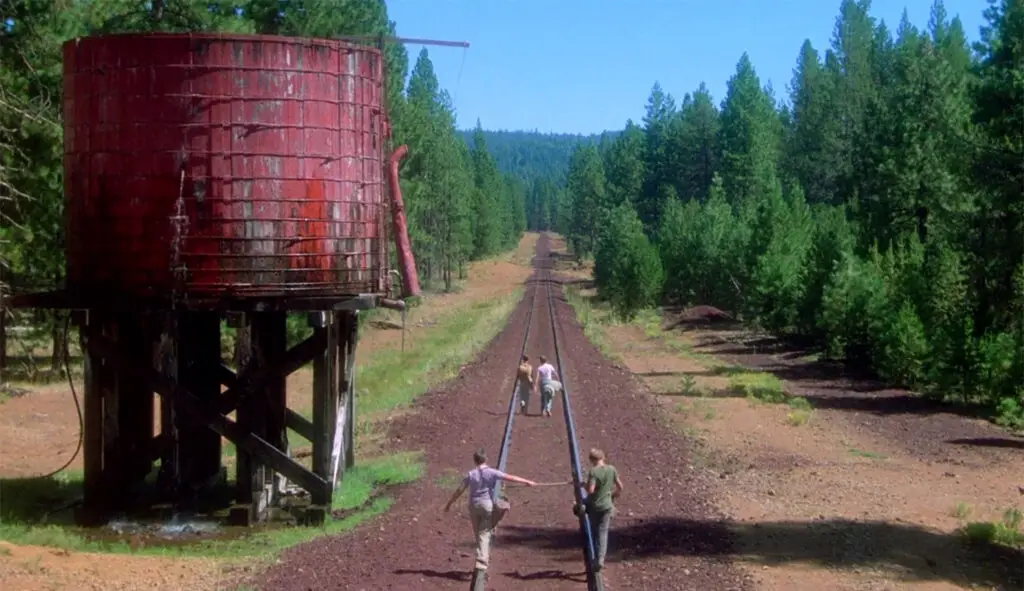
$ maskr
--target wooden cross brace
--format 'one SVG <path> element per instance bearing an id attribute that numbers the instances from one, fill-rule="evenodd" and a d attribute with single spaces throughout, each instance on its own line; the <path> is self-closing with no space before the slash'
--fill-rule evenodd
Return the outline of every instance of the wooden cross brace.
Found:
<path id="1" fill-rule="evenodd" d="M 227 367 L 220 368 L 221 378 L 228 388 L 215 405 L 210 405 L 179 384 L 157 372 L 152 368 L 123 363 L 117 345 L 108 338 L 92 331 L 83 331 L 83 345 L 119 370 L 133 375 L 146 382 L 151 390 L 174 403 L 195 420 L 215 432 L 275 471 L 304 488 L 312 495 L 330 497 L 332 487 L 328 481 L 309 470 L 259 436 L 244 430 L 235 422 L 225 416 L 234 410 L 245 397 L 257 391 L 269 379 L 287 376 L 322 354 L 327 344 L 326 330 L 316 328 L 313 335 L 289 350 L 279 365 L 245 370 L 238 375 Z M 289 412 L 303 421 L 309 423 L 302 416 Z M 304 438 L 307 433 L 297 430 Z"/>

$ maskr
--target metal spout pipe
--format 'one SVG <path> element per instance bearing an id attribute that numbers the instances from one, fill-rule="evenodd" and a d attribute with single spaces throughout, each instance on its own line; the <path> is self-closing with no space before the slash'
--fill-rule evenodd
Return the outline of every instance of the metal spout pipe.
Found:
<path id="1" fill-rule="evenodd" d="M 417 272 L 409 238 L 404 206 L 399 180 L 398 168 L 401 160 L 408 153 L 408 145 L 402 145 L 393 152 L 389 159 L 389 167 L 388 176 L 391 189 L 393 226 L 400 269 L 403 281 L 403 298 L 419 296 L 421 292 Z"/>

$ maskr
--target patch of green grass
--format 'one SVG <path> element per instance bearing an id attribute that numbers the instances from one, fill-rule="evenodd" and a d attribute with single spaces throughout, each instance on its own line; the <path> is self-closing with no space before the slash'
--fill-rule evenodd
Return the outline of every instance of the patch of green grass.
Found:
<path id="1" fill-rule="evenodd" d="M 962 520 L 968 519 L 973 512 L 973 507 L 969 503 L 961 502 L 953 509 L 952 513 L 955 518 Z"/>
<path id="2" fill-rule="evenodd" d="M 774 404 L 779 404 L 787 402 L 787 397 L 781 380 L 769 373 L 754 371 L 742 371 L 731 376 L 729 380 L 729 390 L 735 393 L 744 395 L 748 398 L 757 401 Z"/>
<path id="3" fill-rule="evenodd" d="M 980 544 L 994 544 L 1018 548 L 1024 545 L 1024 534 L 1021 530 L 1022 514 L 1018 508 L 1010 508 L 1005 511 L 1002 520 L 995 522 L 975 522 L 967 524 L 962 530 L 963 534 L 970 542 Z"/>
<path id="4" fill-rule="evenodd" d="M 741 376 L 752 372 L 746 368 L 740 366 L 720 364 L 716 364 L 709 370 L 713 375 L 726 377 Z"/>
<path id="5" fill-rule="evenodd" d="M 222 558 L 256 557 L 271 555 L 292 546 L 326 535 L 342 533 L 386 511 L 393 501 L 382 494 L 390 487 L 414 481 L 423 475 L 424 465 L 418 451 L 378 457 L 367 461 L 346 472 L 333 500 L 335 510 L 353 511 L 341 519 L 328 519 L 323 527 L 284 527 L 260 529 L 254 527 L 250 534 L 231 539 L 206 540 L 190 544 L 155 546 L 132 548 L 127 541 L 119 539 L 104 540 L 89 538 L 87 530 L 67 527 L 68 517 L 63 516 L 64 523 L 48 522 L 45 507 L 72 498 L 81 491 L 81 475 L 62 473 L 53 478 L 9 480 L 3 482 L 4 500 L 0 525 L 0 539 L 17 544 L 46 546 L 82 551 L 126 553 L 178 556 L 202 556 Z M 44 505 L 42 499 L 50 501 Z"/>
<path id="6" fill-rule="evenodd" d="M 662 334 L 662 318 L 660 312 L 655 309 L 647 309 L 639 312 L 632 322 L 634 324 L 643 328 L 645 335 L 648 339 L 659 338 Z"/>
<path id="7" fill-rule="evenodd" d="M 695 378 L 691 375 L 686 375 L 681 379 L 680 390 L 680 394 L 688 397 L 703 396 L 703 391 L 697 386 Z"/>
<path id="8" fill-rule="evenodd" d="M 440 319 L 433 330 L 428 331 L 403 353 L 385 349 L 372 353 L 358 369 L 356 377 L 360 413 L 371 413 L 404 407 L 432 387 L 456 376 L 463 365 L 473 359 L 498 333 L 521 298 L 523 293 L 521 289 L 502 298 L 478 302 L 469 308 L 453 312 Z"/>
<path id="9" fill-rule="evenodd" d="M 348 510 L 361 506 L 378 491 L 387 487 L 413 482 L 421 477 L 425 471 L 421 452 L 405 452 L 386 456 L 355 466 L 346 473 L 343 485 L 336 490 L 333 499 L 333 507 L 338 510 Z"/>
<path id="10" fill-rule="evenodd" d="M 786 419 L 786 423 L 795 427 L 801 426 L 809 422 L 811 415 L 811 411 L 797 409 L 787 413 Z"/>
<path id="11" fill-rule="evenodd" d="M 588 340 L 596 346 L 606 358 L 621 362 L 621 357 L 608 340 L 603 327 L 617 322 L 609 307 L 601 302 L 596 302 L 593 297 L 583 296 L 578 288 L 574 286 L 565 286 L 563 292 L 567 302 L 573 307 L 577 320 L 583 328 L 584 333 Z"/>
<path id="12" fill-rule="evenodd" d="M 870 459 L 882 460 L 888 458 L 884 454 L 862 450 L 854 448 L 850 448 L 850 453 L 856 456 L 865 458 Z"/>
<path id="13" fill-rule="evenodd" d="M 435 478 L 435 485 L 443 489 L 453 489 L 459 485 L 462 479 L 463 475 L 459 470 L 452 468 L 446 468 L 441 475 Z"/>
<path id="14" fill-rule="evenodd" d="M 690 405 L 683 403 L 679 403 L 676 408 L 679 413 L 688 416 L 695 416 L 706 421 L 714 419 L 718 415 L 715 407 L 710 404 L 705 400 L 697 399 Z"/>

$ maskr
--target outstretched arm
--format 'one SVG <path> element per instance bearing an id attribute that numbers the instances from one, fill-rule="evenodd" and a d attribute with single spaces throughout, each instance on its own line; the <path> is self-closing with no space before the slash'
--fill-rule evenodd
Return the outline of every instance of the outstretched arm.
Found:
<path id="1" fill-rule="evenodd" d="M 468 487 L 467 483 L 462 483 L 456 490 L 450 498 L 447 503 L 444 509 L 445 512 L 449 511 L 451 507 L 454 503 L 465 491 Z"/>
<path id="2" fill-rule="evenodd" d="M 529 486 L 534 486 L 537 484 L 533 481 L 509 474 L 505 474 L 503 479 L 511 482 L 515 482 Z"/>

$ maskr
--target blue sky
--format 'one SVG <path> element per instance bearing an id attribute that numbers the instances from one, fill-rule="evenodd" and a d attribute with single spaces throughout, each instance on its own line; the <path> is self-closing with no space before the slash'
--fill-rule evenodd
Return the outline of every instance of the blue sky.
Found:
<path id="1" fill-rule="evenodd" d="M 819 51 L 828 46 L 840 4 L 839 0 L 509 0 L 388 0 L 389 12 L 401 36 L 470 42 L 471 48 L 427 47 L 440 82 L 454 97 L 460 129 L 474 126 L 478 117 L 487 129 L 535 129 L 545 132 L 589 133 L 622 128 L 629 117 L 639 121 L 652 85 L 657 80 L 678 99 L 705 80 L 717 103 L 724 97 L 726 84 L 743 52 L 748 52 L 763 83 L 771 81 L 778 97 L 786 93 L 801 43 L 808 37 Z M 872 14 L 895 30 L 905 7 L 916 26 L 926 27 L 932 0 L 874 0 Z M 944 0 L 949 15 L 959 15 L 971 40 L 978 40 L 986 0 Z M 422 46 L 408 45 L 411 60 L 415 60 Z"/>

